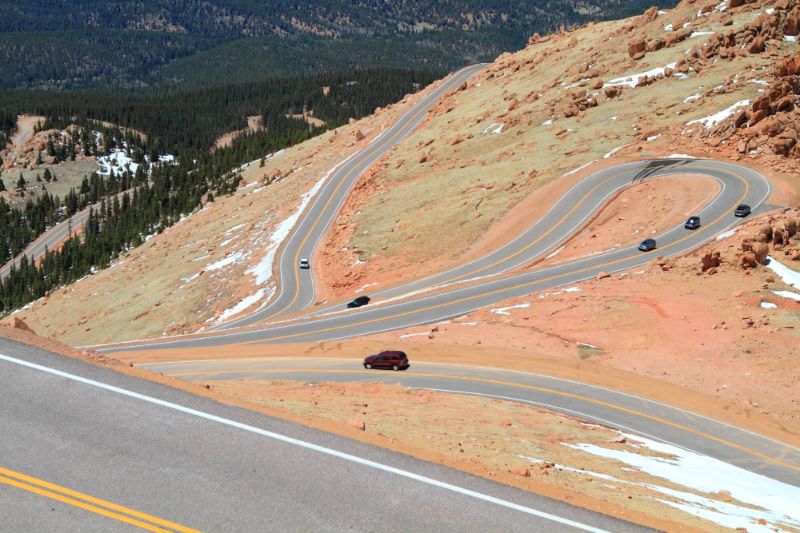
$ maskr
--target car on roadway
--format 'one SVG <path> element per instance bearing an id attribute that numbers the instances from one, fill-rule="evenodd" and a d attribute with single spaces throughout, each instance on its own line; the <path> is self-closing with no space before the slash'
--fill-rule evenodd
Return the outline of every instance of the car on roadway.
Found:
<path id="1" fill-rule="evenodd" d="M 686 230 L 687 229 L 693 230 L 698 229 L 701 225 L 699 216 L 692 216 L 687 219 L 684 226 Z"/>
<path id="2" fill-rule="evenodd" d="M 309 269 L 310 267 L 310 263 L 308 259 L 304 258 L 303 258 L 299 260 L 299 268 L 302 269 Z"/>
<path id="3" fill-rule="evenodd" d="M 410 365 L 407 355 L 401 351 L 383 351 L 377 354 L 368 356 L 364 359 L 363 363 L 364 369 L 381 368 L 391 369 L 395 371 L 407 369 Z"/>
<path id="4" fill-rule="evenodd" d="M 357 308 L 367 304 L 371 299 L 367 296 L 360 296 L 347 303 L 347 308 Z"/>
<path id="5" fill-rule="evenodd" d="M 638 249 L 641 251 L 646 252 L 654 250 L 656 247 L 656 243 L 655 239 L 649 238 L 644 240 L 639 244 Z"/>
<path id="6" fill-rule="evenodd" d="M 745 204 L 740 204 L 735 210 L 734 215 L 737 217 L 744 217 L 748 216 L 751 212 L 751 208 L 749 205 Z"/>

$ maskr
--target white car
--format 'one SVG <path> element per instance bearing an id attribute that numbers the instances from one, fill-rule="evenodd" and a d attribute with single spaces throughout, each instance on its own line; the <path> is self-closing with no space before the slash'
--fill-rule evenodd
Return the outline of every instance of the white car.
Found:
<path id="1" fill-rule="evenodd" d="M 310 263 L 308 259 L 303 258 L 299 260 L 299 268 L 302 269 L 309 269 L 310 267 Z"/>

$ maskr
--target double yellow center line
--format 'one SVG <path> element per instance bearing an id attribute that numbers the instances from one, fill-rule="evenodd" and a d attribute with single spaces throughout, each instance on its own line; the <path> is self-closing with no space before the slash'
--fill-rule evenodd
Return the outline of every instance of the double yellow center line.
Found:
<path id="1" fill-rule="evenodd" d="M 149 531 L 163 533 L 172 533 L 176 532 L 189 533 L 199 533 L 199 531 L 113 503 L 21 473 L 0 466 L 0 483 L 54 500 L 69 505 Z"/>

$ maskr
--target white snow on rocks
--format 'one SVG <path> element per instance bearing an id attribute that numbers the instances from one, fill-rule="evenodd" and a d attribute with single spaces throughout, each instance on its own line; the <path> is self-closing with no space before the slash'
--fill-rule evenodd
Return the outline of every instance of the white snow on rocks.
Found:
<path id="1" fill-rule="evenodd" d="M 696 93 L 694 94 L 689 96 L 684 99 L 684 103 L 687 103 L 695 100 L 701 97 L 701 93 Z"/>
<path id="2" fill-rule="evenodd" d="M 770 309 L 776 309 L 778 306 L 776 304 L 769 302 L 763 301 L 759 304 L 761 308 Z"/>
<path id="3" fill-rule="evenodd" d="M 737 109 L 748 106 L 750 104 L 750 100 L 742 100 L 715 114 L 705 117 L 687 122 L 686 125 L 701 124 L 705 128 L 709 128 L 723 121 L 733 115 L 733 114 Z"/>
<path id="4" fill-rule="evenodd" d="M 668 159 L 696 159 L 695 157 L 690 155 L 684 154 L 672 154 L 666 157 Z"/>
<path id="5" fill-rule="evenodd" d="M 751 532 L 768 532 L 800 527 L 800 488 L 679 447 L 637 436 L 620 433 L 628 442 L 640 448 L 645 448 L 648 453 L 642 454 L 623 449 L 612 449 L 590 444 L 564 444 L 569 447 L 585 451 L 594 455 L 619 461 L 645 473 L 686 489 L 682 490 L 646 483 L 641 485 L 670 497 L 661 502 L 726 528 L 743 528 Z M 728 502 L 713 497 L 723 491 L 730 495 Z M 635 483 L 622 480 L 614 480 L 623 483 Z M 766 525 L 759 523 L 761 519 L 767 521 Z"/>
<path id="6" fill-rule="evenodd" d="M 519 309 L 528 308 L 531 304 L 525 303 L 515 305 L 501 308 L 491 309 L 490 312 L 495 314 L 502 315 L 510 315 L 509 311 L 513 309 Z"/>
<path id="7" fill-rule="evenodd" d="M 736 233 L 736 229 L 732 229 L 727 231 L 726 231 L 719 234 L 715 237 L 715 240 L 721 240 L 732 236 Z"/>
<path id="8" fill-rule="evenodd" d="M 768 256 L 768 261 L 766 266 L 781 278 L 783 282 L 795 288 L 800 289 L 800 273 L 789 268 L 770 256 Z"/>
<path id="9" fill-rule="evenodd" d="M 664 67 L 659 67 L 640 73 L 628 75 L 610 80 L 604 84 L 604 87 L 615 86 L 626 86 L 631 88 L 635 88 L 641 78 L 648 77 L 653 77 L 664 74 L 665 70 L 668 68 L 674 69 L 676 63 L 672 62 Z"/>

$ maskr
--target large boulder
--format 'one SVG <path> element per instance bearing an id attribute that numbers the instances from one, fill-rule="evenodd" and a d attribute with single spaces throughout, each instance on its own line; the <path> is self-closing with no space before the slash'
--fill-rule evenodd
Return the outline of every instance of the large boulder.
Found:
<path id="1" fill-rule="evenodd" d="M 754 256 L 758 264 L 761 265 L 765 264 L 767 257 L 769 254 L 769 246 L 765 243 L 757 242 L 752 245 L 751 252 Z"/>
<path id="2" fill-rule="evenodd" d="M 719 251 L 707 251 L 701 258 L 701 271 L 705 272 L 712 268 L 716 268 L 720 266 L 721 262 L 721 256 Z"/>
<path id="3" fill-rule="evenodd" d="M 746 48 L 748 53 L 753 54 L 758 54 L 764 52 L 766 48 L 764 39 L 761 35 L 757 35 L 750 43 Z"/>
<path id="4" fill-rule="evenodd" d="M 34 333 L 32 329 L 21 319 L 17 317 L 10 317 L 0 320 L 0 325 L 32 333 Z"/>
<path id="5" fill-rule="evenodd" d="M 642 56 L 646 50 L 646 41 L 642 38 L 633 38 L 628 43 L 628 52 L 630 57 L 636 59 Z"/>

